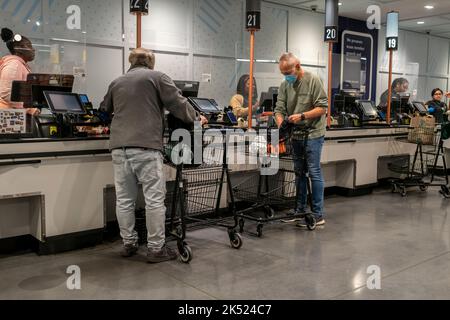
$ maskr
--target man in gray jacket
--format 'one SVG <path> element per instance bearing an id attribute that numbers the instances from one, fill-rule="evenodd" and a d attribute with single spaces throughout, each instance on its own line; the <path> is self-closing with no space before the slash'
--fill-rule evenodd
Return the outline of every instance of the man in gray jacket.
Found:
<path id="1" fill-rule="evenodd" d="M 100 108 L 103 112 L 114 113 L 111 128 L 110 147 L 113 161 L 117 202 L 116 207 L 116 213 L 124 246 L 121 255 L 128 258 L 138 251 L 138 236 L 135 230 L 135 203 L 138 191 L 138 183 L 142 184 L 146 206 L 146 216 L 148 235 L 148 243 L 147 262 L 154 263 L 175 259 L 177 255 L 175 251 L 167 246 L 165 242 L 165 228 L 166 208 L 164 203 L 166 191 L 165 180 L 163 170 L 163 157 L 162 153 L 163 145 L 164 115 L 165 108 L 177 118 L 188 124 L 193 124 L 196 120 L 206 124 L 206 119 L 198 114 L 183 96 L 169 77 L 163 73 L 154 70 L 155 59 L 154 55 L 150 50 L 139 48 L 132 51 L 129 58 L 131 68 L 127 73 L 112 82 Z"/>

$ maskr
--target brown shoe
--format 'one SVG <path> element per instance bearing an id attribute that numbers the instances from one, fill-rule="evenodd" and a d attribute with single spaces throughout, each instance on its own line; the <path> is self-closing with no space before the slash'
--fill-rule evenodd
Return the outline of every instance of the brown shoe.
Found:
<path id="1" fill-rule="evenodd" d="M 169 247 L 165 244 L 159 251 L 157 250 L 148 249 L 147 258 L 147 262 L 150 263 L 158 263 L 162 262 L 176 259 L 178 256 L 177 252 L 173 249 Z"/>
<path id="2" fill-rule="evenodd" d="M 122 250 L 120 254 L 121 254 L 121 256 L 126 258 L 129 257 L 130 257 L 137 253 L 138 249 L 138 246 L 133 244 L 126 244 L 128 245 L 124 245 Z"/>

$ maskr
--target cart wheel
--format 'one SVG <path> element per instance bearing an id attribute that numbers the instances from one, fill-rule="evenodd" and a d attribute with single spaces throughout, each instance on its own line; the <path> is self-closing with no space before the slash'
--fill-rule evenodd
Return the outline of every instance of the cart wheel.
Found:
<path id="1" fill-rule="evenodd" d="M 269 219 L 274 217 L 275 213 L 274 209 L 273 208 L 269 206 L 265 206 L 264 209 L 265 214 L 266 218 L 270 218 Z"/>
<path id="2" fill-rule="evenodd" d="M 258 224 L 257 227 L 257 235 L 258 237 L 262 237 L 263 233 L 263 224 Z"/>
<path id="3" fill-rule="evenodd" d="M 180 260 L 184 263 L 189 263 L 192 259 L 193 256 L 191 248 L 187 245 L 184 245 L 182 251 L 181 253 L 180 251 Z"/>
<path id="4" fill-rule="evenodd" d="M 441 195 L 442 195 L 446 198 L 450 198 L 450 191 L 448 187 L 444 185 L 440 187 L 442 188 L 441 189 L 440 191 Z"/>
<path id="5" fill-rule="evenodd" d="M 316 224 L 317 222 L 314 216 L 312 215 L 306 215 L 305 218 L 305 220 L 308 230 L 312 231 L 316 229 Z"/>
<path id="6" fill-rule="evenodd" d="M 240 249 L 242 247 L 243 243 L 242 238 L 239 233 L 233 232 L 231 233 L 230 234 L 230 243 L 232 247 L 232 248 L 236 249 Z"/>
<path id="7" fill-rule="evenodd" d="M 402 187 L 401 190 L 401 195 L 402 197 L 406 197 L 407 193 L 406 191 L 406 187 Z"/>
<path id="8" fill-rule="evenodd" d="M 244 231 L 245 220 L 241 218 L 239 221 L 239 233 L 243 233 Z"/>
<path id="9" fill-rule="evenodd" d="M 427 191 L 428 187 L 429 186 L 424 185 L 420 185 L 420 190 L 423 192 Z"/>

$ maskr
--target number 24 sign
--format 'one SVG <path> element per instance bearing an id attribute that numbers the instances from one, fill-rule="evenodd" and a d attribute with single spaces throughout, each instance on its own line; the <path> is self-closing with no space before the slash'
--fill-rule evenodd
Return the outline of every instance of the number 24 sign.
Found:
<path id="1" fill-rule="evenodd" d="M 149 0 L 130 0 L 130 13 L 139 13 L 148 14 L 149 10 Z"/>

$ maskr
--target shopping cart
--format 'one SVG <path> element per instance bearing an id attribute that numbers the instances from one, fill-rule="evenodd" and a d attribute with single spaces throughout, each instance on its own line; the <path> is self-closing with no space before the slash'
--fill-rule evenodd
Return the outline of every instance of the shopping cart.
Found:
<path id="1" fill-rule="evenodd" d="M 392 193 L 399 192 L 403 197 L 407 196 L 407 187 L 419 187 L 421 191 L 425 192 L 431 186 L 436 186 L 440 187 L 440 193 L 446 198 L 450 198 L 449 179 L 447 173 L 447 166 L 443 144 L 450 136 L 450 124 L 447 123 L 437 127 L 431 126 L 426 126 L 410 128 L 408 138 L 408 142 L 413 143 L 417 145 L 414 155 L 402 158 L 389 164 L 388 168 L 393 172 L 400 174 L 400 178 L 391 179 Z"/>
<path id="2" fill-rule="evenodd" d="M 184 147 L 179 143 L 173 143 L 167 142 L 165 145 L 166 162 L 170 165 L 176 168 L 176 175 L 169 219 L 169 233 L 176 238 L 181 261 L 187 263 L 191 261 L 193 255 L 191 249 L 185 240 L 188 222 L 190 226 L 212 226 L 223 227 L 227 229 L 231 247 L 238 250 L 243 244 L 241 236 L 237 231 L 238 223 L 231 186 L 227 184 L 231 196 L 230 209 L 233 214 L 234 220 L 234 224 L 225 223 L 229 218 L 219 218 L 219 212 L 225 178 L 229 181 L 229 170 L 226 161 L 226 141 L 222 138 L 219 143 L 212 141 L 207 142 L 203 144 L 202 149 L 203 160 L 202 164 L 192 165 L 184 163 L 173 162 L 174 148 L 181 147 L 174 152 L 182 158 L 191 152 L 191 148 Z M 222 135 L 225 133 L 220 131 Z"/>
<path id="3" fill-rule="evenodd" d="M 292 137 L 294 135 L 305 144 L 303 150 L 306 150 L 310 129 L 306 127 L 292 126 L 288 126 L 288 131 L 282 133 L 283 138 L 278 141 L 273 141 L 269 140 L 267 149 L 268 157 L 276 157 L 279 161 L 280 167 L 278 171 L 275 175 L 263 175 L 264 165 L 260 164 L 258 171 L 253 173 L 250 177 L 233 186 L 233 192 L 236 202 L 244 202 L 248 207 L 237 212 L 239 219 L 239 232 L 243 233 L 246 219 L 257 223 L 256 235 L 262 238 L 264 225 L 273 222 L 278 221 L 304 218 L 309 230 L 314 230 L 316 227 L 316 220 L 313 214 L 309 213 L 297 213 L 296 209 L 293 213 L 286 213 L 286 209 L 293 208 L 297 209 L 298 202 L 300 194 L 296 187 L 296 181 L 301 175 L 305 175 L 307 178 L 308 203 L 312 210 L 311 183 L 309 179 L 306 152 L 301 155 L 298 155 L 303 163 L 303 172 L 297 172 L 294 168 L 293 164 L 294 160 L 294 154 L 292 146 Z M 261 211 L 265 212 L 263 216 L 255 214 Z M 274 148 L 277 144 L 279 148 Z M 277 214 L 280 210 L 281 214 Z"/>

